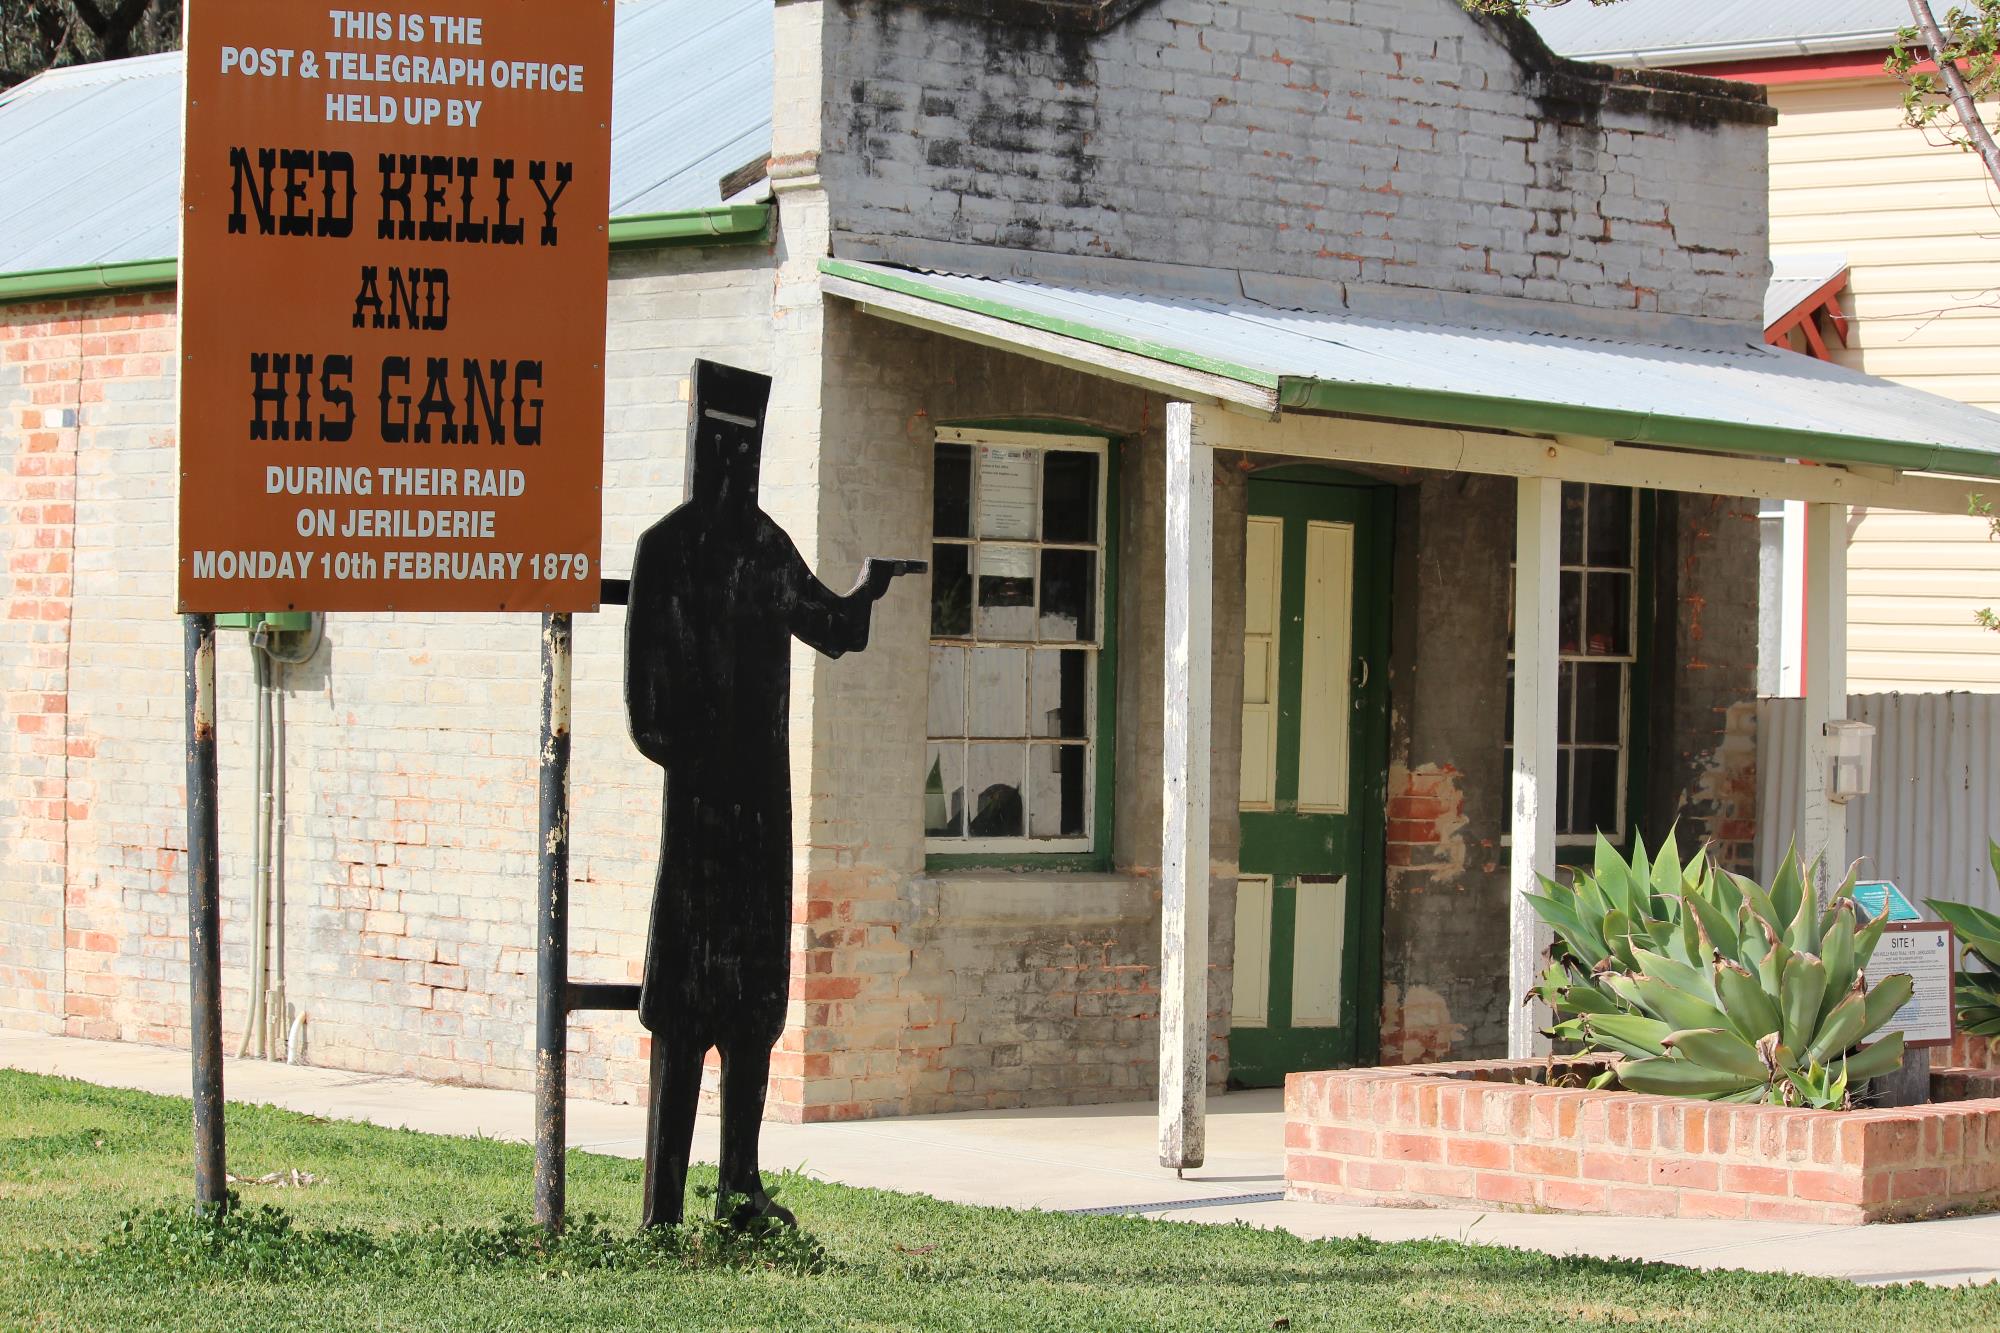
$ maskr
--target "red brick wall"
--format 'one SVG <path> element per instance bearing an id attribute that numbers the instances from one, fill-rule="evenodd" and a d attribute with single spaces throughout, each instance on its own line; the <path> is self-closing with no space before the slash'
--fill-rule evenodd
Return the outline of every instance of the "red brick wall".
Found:
<path id="1" fill-rule="evenodd" d="M 1726 1106 L 1692 1100 L 1545 1086 L 1547 1063 L 1497 1061 L 1292 1075 L 1286 1086 L 1287 1188 L 1290 1197 L 1345 1203 L 1478 1205 L 1582 1213 L 1840 1223 L 1919 1217 L 1956 1207 L 1984 1207 L 2000 1200 L 2000 1080 L 1964 1073 L 1939 1076 L 1934 1095 L 1964 1099 L 1905 1109 L 1826 1112 L 1763 1106 Z"/>
<path id="2" fill-rule="evenodd" d="M 79 454 L 117 437 L 123 424 L 114 385 L 158 379 L 171 367 L 172 294 L 158 293 L 0 306 L 0 502 L 7 516 L 0 644 L 4 644 L 4 773 L 0 773 L 0 801 L 7 810 L 4 867 L 0 867 L 0 1024 L 107 1037 L 127 1030 L 109 1016 L 119 982 L 112 963 L 125 949 L 123 912 L 107 909 L 103 877 L 72 874 L 75 852 L 93 808 L 98 741 L 71 716 L 71 679 L 76 666 Z M 166 829 L 154 829 L 118 860 L 152 888 L 161 889 L 177 864 L 178 842 Z M 142 1020 L 135 1035 L 170 1040 L 169 1025 Z"/>

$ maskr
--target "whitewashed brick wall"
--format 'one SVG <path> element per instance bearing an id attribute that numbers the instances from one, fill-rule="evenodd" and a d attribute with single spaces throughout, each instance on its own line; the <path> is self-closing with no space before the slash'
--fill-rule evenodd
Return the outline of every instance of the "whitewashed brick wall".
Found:
<path id="1" fill-rule="evenodd" d="M 1416 288 L 1745 321 L 1757 318 L 1766 269 L 1764 109 L 1671 75 L 1642 76 L 1669 86 L 1652 90 L 1579 67 L 1533 68 L 1455 0 L 1156 0 L 1100 35 L 1043 24 L 1013 25 L 943 11 L 944 5 L 826 2 L 821 162 L 841 253 L 895 255 L 903 238 L 1205 266 L 1372 286 Z"/>

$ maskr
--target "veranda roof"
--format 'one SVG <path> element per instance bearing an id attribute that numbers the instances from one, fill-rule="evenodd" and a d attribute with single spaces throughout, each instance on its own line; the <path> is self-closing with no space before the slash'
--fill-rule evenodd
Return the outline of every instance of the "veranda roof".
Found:
<path id="1" fill-rule="evenodd" d="M 1286 308 L 1257 301 L 1157 294 L 826 259 L 821 266 L 825 290 L 897 318 L 1045 354 L 1054 342 L 1081 359 L 1112 357 L 1126 378 L 1152 378 L 1164 391 L 1187 390 L 1191 377 L 1209 397 L 1272 414 L 1295 409 L 1532 434 L 1560 435 L 1744 455 L 2000 478 L 2000 415 L 1746 339 L 1736 346 L 1677 346 L 1604 336 L 1579 336 Z"/>

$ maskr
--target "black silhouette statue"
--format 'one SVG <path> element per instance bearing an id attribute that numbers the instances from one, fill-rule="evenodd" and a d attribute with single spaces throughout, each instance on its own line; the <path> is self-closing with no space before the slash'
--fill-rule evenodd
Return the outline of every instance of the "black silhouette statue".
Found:
<path id="1" fill-rule="evenodd" d="M 640 752 L 665 770 L 662 843 L 638 1015 L 652 1036 L 651 1090 L 643 1209 L 646 1226 L 679 1222 L 705 1055 L 712 1046 L 720 1052 L 722 1134 L 717 1213 L 741 1227 L 760 1217 L 794 1221 L 762 1188 L 758 1143 L 773 1045 L 781 1033 L 787 1004 L 792 884 L 789 716 L 790 640 L 795 636 L 831 658 L 866 648 L 873 605 L 900 574 L 923 572 L 923 562 L 869 559 L 857 586 L 843 597 L 817 581 L 784 531 L 758 505 L 759 468 L 769 377 L 701 360 L 693 369 L 686 501 L 642 534 L 633 563 L 626 644 L 626 693 L 631 734 Z"/>

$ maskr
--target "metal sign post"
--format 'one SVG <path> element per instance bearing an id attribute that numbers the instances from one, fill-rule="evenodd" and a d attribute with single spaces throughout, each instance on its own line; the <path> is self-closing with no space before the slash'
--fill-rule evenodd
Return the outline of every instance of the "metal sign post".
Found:
<path id="1" fill-rule="evenodd" d="M 220 936 L 216 726 L 217 710 L 215 617 L 209 614 L 188 614 L 183 617 L 185 642 L 187 856 L 195 1189 L 198 1204 L 223 1206 L 227 1202 L 225 1161 L 220 980 Z"/>
<path id="2" fill-rule="evenodd" d="M 543 615 L 541 639 L 542 709 L 539 751 L 538 894 L 538 960 L 534 1220 L 553 1232 L 561 1229 L 565 1210 L 567 964 L 569 875 L 572 619 L 568 612 Z"/>

